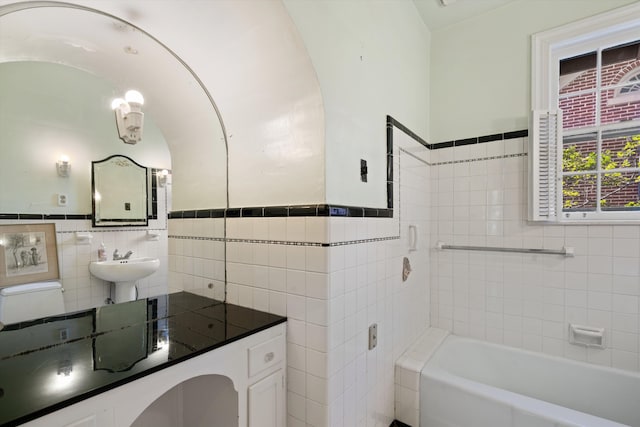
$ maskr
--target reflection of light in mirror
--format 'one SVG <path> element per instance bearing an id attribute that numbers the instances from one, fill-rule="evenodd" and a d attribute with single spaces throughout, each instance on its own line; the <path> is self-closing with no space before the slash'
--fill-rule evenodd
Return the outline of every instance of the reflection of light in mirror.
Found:
<path id="1" fill-rule="evenodd" d="M 163 347 L 156 350 L 149 354 L 148 359 L 153 365 L 160 362 L 165 362 L 169 360 L 169 349 L 170 345 L 167 341 Z"/>
<path id="2" fill-rule="evenodd" d="M 46 382 L 46 390 L 48 394 L 53 394 L 64 390 L 72 386 L 78 379 L 77 374 L 73 372 L 73 366 L 70 360 L 60 361 L 57 371 L 52 372 L 49 381 Z"/>
<path id="3" fill-rule="evenodd" d="M 161 187 L 165 187 L 169 173 L 167 169 L 163 169 L 163 170 L 157 172 L 158 185 Z"/>
<path id="4" fill-rule="evenodd" d="M 101 196 L 99 192 L 97 190 L 94 194 L 94 198 L 96 202 L 102 201 L 101 200 Z"/>
<path id="5" fill-rule="evenodd" d="M 120 137 L 126 144 L 135 144 L 141 140 L 143 130 L 144 114 L 141 110 L 142 105 L 144 105 L 144 98 L 142 94 L 135 90 L 128 90 L 125 95 L 125 99 L 118 98 L 113 100 L 111 106 L 115 112 L 117 129 Z"/>
<path id="6" fill-rule="evenodd" d="M 70 164 L 70 160 L 68 156 L 63 154 L 60 157 L 56 164 L 58 175 L 62 177 L 68 177 L 70 173 L 71 166 Z"/>

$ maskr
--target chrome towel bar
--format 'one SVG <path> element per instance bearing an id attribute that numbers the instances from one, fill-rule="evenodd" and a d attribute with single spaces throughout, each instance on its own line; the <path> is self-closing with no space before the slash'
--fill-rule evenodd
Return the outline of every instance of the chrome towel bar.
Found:
<path id="1" fill-rule="evenodd" d="M 485 251 L 515 253 L 538 254 L 561 255 L 567 257 L 572 257 L 575 255 L 573 247 L 564 247 L 558 250 L 550 249 L 522 248 L 496 247 L 475 246 L 455 245 L 450 245 L 440 241 L 436 242 L 436 248 L 440 250 L 460 250 Z"/>

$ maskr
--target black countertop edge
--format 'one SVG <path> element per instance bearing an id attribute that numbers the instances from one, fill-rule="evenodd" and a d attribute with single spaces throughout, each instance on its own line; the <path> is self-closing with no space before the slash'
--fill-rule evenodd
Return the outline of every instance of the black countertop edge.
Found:
<path id="1" fill-rule="evenodd" d="M 219 348 L 283 323 L 287 321 L 287 317 L 282 317 L 267 324 L 247 332 L 213 345 L 193 352 L 178 359 L 167 362 L 131 376 L 97 388 L 31 413 L 0 425 L 0 427 L 14 427 L 36 419 L 103 393 L 175 365 Z"/>

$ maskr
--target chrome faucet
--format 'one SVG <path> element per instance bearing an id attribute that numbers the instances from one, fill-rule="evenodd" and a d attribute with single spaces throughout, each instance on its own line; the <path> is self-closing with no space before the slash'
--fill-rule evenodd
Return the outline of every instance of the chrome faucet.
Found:
<path id="1" fill-rule="evenodd" d="M 118 253 L 118 249 L 115 249 L 114 253 L 113 254 L 113 260 L 125 260 L 130 258 L 133 253 L 132 251 L 128 251 L 125 255 L 121 255 Z"/>

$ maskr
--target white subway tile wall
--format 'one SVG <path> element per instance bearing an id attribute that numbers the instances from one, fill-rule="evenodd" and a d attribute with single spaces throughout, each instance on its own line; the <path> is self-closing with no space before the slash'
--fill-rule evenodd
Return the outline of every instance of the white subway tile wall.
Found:
<path id="1" fill-rule="evenodd" d="M 107 282 L 92 276 L 89 271 L 89 262 L 99 260 L 97 255 L 100 245 L 104 242 L 109 260 L 116 248 L 121 254 L 131 250 L 134 257 L 157 257 L 160 261 L 160 267 L 155 273 L 138 281 L 137 286 L 140 298 L 167 293 L 168 287 L 168 260 L 167 253 L 168 247 L 166 213 L 166 191 L 157 191 L 158 219 L 150 220 L 147 228 L 130 229 L 112 228 L 92 228 L 91 220 L 42 220 L 32 221 L 0 220 L 0 224 L 55 223 L 60 278 L 64 291 L 65 310 L 70 311 L 83 310 L 104 305 L 111 294 L 111 285 Z M 89 232 L 93 237 L 87 244 L 76 240 L 76 232 Z M 152 230 L 158 234 L 157 240 L 150 240 L 147 235 L 147 230 Z"/>
<path id="2" fill-rule="evenodd" d="M 400 150 L 404 146 L 416 148 L 417 143 L 402 134 L 396 137 L 394 155 L 394 219 L 336 217 L 228 218 L 228 239 L 251 240 L 229 242 L 227 248 L 227 301 L 288 316 L 288 394 L 288 426 L 388 426 L 394 418 L 394 362 L 429 324 L 428 259 L 430 243 L 429 172 L 427 164 Z M 368 351 L 368 328 L 373 323 L 378 324 L 378 346 Z M 407 282 L 401 282 L 404 256 L 410 258 L 412 271 Z M 409 225 L 415 226 L 418 233 L 415 251 L 409 251 Z M 424 147 L 419 157 L 427 157 Z"/>
<path id="3" fill-rule="evenodd" d="M 168 292 L 187 291 L 220 300 L 225 300 L 225 263 L 224 218 L 204 218 L 200 219 L 168 219 L 168 271 L 169 279 Z M 265 281 L 260 277 L 252 275 L 240 278 L 244 281 L 254 281 L 260 285 Z M 233 242 L 229 242 L 227 248 L 228 256 L 234 257 L 236 248 Z M 269 306 L 264 304 L 260 306 L 264 309 Z"/>
<path id="4" fill-rule="evenodd" d="M 528 223 L 526 219 L 527 173 L 526 138 L 480 144 L 468 151 L 460 147 L 437 150 L 438 159 L 431 167 L 431 186 L 433 194 L 431 231 L 434 239 L 450 244 L 559 249 L 565 246 L 574 246 L 576 256 L 572 258 L 549 255 L 512 254 L 465 251 L 431 251 L 431 324 L 458 334 L 583 361 L 637 371 L 640 367 L 639 345 L 640 245 L 640 226 L 630 225 L 544 225 Z M 606 328 L 606 349 L 579 347 L 568 343 L 568 323 L 575 323 Z M 443 164 L 444 159 L 455 163 Z"/>

